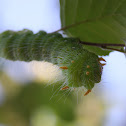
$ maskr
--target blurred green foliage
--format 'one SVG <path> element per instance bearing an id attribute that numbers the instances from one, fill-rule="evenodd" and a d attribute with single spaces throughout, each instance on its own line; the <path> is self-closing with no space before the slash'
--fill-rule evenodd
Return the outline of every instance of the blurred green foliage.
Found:
<path id="1" fill-rule="evenodd" d="M 42 84 L 38 84 L 34 82 L 33 82 L 20 87 L 20 90 L 14 95 L 8 99 L 5 100 L 4 105 L 3 103 L 1 107 L 0 105 L 0 122 L 6 123 L 10 123 L 7 118 L 9 116 L 7 116 L 10 110 L 13 114 L 16 114 L 23 119 L 26 123 L 27 124 L 29 124 L 31 116 L 37 109 L 42 107 L 45 106 L 53 109 L 53 110 L 58 117 L 63 120 L 68 121 L 73 121 L 75 118 L 75 114 L 74 110 L 75 106 L 75 101 L 72 97 L 72 95 L 68 95 L 69 92 L 65 94 L 64 95 L 64 91 L 58 91 L 60 85 L 58 85 L 58 84 L 54 86 L 52 85 L 46 87 L 46 85 L 41 83 Z"/>
<path id="2" fill-rule="evenodd" d="M 23 85 L 18 82 L 16 82 L 9 77 L 6 73 L 2 72 L 0 74 L 0 81 L 2 84 L 5 94 L 5 98 L 3 102 L 0 106 L 0 124 L 6 124 L 9 126 L 39 126 L 43 125 L 50 126 L 83 126 L 81 125 L 85 124 L 88 126 L 92 126 L 100 124 L 102 122 L 98 119 L 102 118 L 102 111 L 101 104 L 92 94 L 86 97 L 83 96 L 82 91 L 78 97 L 82 98 L 78 103 L 76 99 L 77 95 L 76 92 L 70 92 L 66 90 L 60 90 L 61 86 L 58 82 L 55 86 L 51 85 L 47 86 L 46 83 L 38 83 L 34 82 L 23 84 Z M 92 114 L 97 112 L 97 116 L 93 116 Z"/>

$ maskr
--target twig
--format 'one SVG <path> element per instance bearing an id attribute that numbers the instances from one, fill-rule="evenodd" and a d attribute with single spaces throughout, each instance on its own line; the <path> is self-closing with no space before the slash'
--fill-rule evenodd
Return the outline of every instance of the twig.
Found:
<path id="1" fill-rule="evenodd" d="M 121 50 L 117 49 L 108 47 L 100 47 L 102 48 L 111 50 L 115 51 L 119 51 L 120 52 L 125 53 L 124 50 L 120 49 Z"/>
<path id="2" fill-rule="evenodd" d="M 125 47 L 125 44 L 119 44 L 107 43 L 95 43 L 89 42 L 79 41 L 79 43 L 87 45 L 96 46 L 102 47 L 111 46 L 116 46 L 117 48 L 117 46 L 121 47 Z"/>
<path id="3" fill-rule="evenodd" d="M 77 26 L 81 24 L 83 24 L 93 22 L 99 20 L 103 18 L 114 16 L 117 16 L 121 14 L 111 14 L 109 15 L 98 17 L 91 19 L 84 20 L 77 22 L 74 23 L 70 25 L 63 27 L 60 29 L 53 32 L 51 33 L 54 33 L 64 30 Z"/>
<path id="4" fill-rule="evenodd" d="M 125 47 L 125 44 L 120 44 L 106 43 L 95 43 L 89 42 L 79 41 L 79 43 L 86 45 L 100 47 L 106 49 L 117 51 L 125 53 L 123 52 L 125 52 L 124 49 L 117 49 L 109 47 L 107 46 L 120 47 Z"/>

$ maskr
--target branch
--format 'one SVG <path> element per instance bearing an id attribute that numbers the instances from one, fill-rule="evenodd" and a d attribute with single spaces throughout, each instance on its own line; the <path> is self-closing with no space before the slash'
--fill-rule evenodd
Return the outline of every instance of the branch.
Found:
<path id="1" fill-rule="evenodd" d="M 87 45 L 96 46 L 100 47 L 104 46 L 102 47 L 107 46 L 116 46 L 117 48 L 117 46 L 121 47 L 125 47 L 125 44 L 118 44 L 106 43 L 95 43 L 89 42 L 79 41 L 79 43 Z"/>
<path id="2" fill-rule="evenodd" d="M 117 16 L 121 14 L 111 14 L 109 15 L 103 16 L 94 18 L 92 19 L 82 20 L 78 22 L 76 22 L 70 25 L 63 27 L 60 29 L 53 32 L 51 33 L 54 33 L 64 30 L 75 27 L 76 26 L 87 23 L 94 22 L 101 19 L 108 17 Z"/>
<path id="3" fill-rule="evenodd" d="M 125 53 L 124 49 L 123 48 L 119 49 L 117 49 L 109 47 L 107 46 L 120 47 L 125 47 L 125 44 L 119 44 L 105 43 L 95 43 L 89 42 L 79 41 L 79 43 L 86 45 L 100 47 L 106 49 L 117 51 Z"/>

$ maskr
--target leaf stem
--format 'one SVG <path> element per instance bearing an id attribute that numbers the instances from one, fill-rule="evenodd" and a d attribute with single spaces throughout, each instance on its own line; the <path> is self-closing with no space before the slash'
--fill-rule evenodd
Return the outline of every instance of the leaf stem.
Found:
<path id="1" fill-rule="evenodd" d="M 123 48 L 119 49 L 108 47 L 108 46 L 121 47 L 125 47 L 125 44 L 120 44 L 106 43 L 95 43 L 89 42 L 79 41 L 79 43 L 86 45 L 100 47 L 104 49 L 107 49 L 117 51 L 125 53 L 123 52 L 125 52 Z"/>
<path id="2" fill-rule="evenodd" d="M 108 17 L 117 16 L 121 14 L 109 14 L 111 15 L 107 15 L 99 17 L 98 17 L 91 19 L 84 20 L 77 22 L 74 23 L 67 26 L 62 27 L 62 28 L 57 30 L 51 33 L 54 33 L 64 30 L 71 28 L 72 28 L 81 24 L 90 23 L 94 21 L 95 21 Z"/>
<path id="3" fill-rule="evenodd" d="M 87 45 L 96 46 L 102 47 L 107 46 L 116 46 L 117 48 L 117 46 L 121 47 L 125 47 L 125 44 L 119 44 L 107 43 L 95 43 L 89 42 L 79 41 L 79 43 Z"/>

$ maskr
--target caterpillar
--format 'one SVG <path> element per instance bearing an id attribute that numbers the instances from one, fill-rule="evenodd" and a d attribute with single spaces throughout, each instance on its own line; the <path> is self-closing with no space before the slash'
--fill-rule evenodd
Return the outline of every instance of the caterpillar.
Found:
<path id="1" fill-rule="evenodd" d="M 39 32 L 35 34 L 31 31 L 26 29 L 25 30 L 19 31 L 17 32 L 9 30 L 4 32 L 0 34 L 0 57 L 15 61 L 18 60 L 22 61 L 26 61 L 28 62 L 33 60 L 42 61 L 42 60 L 50 62 L 59 66 L 65 76 L 66 86 L 61 89 L 63 90 L 67 89 L 70 87 L 79 87 L 84 86 L 87 90 L 88 91 L 84 94 L 86 95 L 90 92 L 93 87 L 94 87 L 95 83 L 99 83 L 101 80 L 102 70 L 102 66 L 105 64 L 101 64 L 100 61 L 106 61 L 102 58 L 100 58 L 95 54 L 83 48 L 81 43 L 79 43 L 79 39 L 77 38 L 65 38 L 59 33 L 52 33 L 48 34 L 44 31 L 39 31 Z"/>

